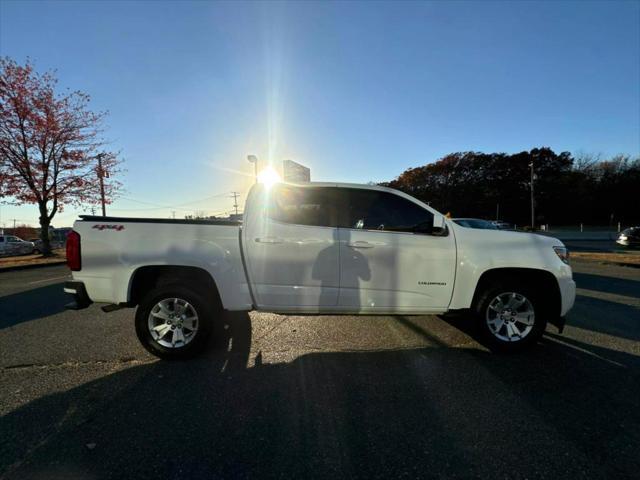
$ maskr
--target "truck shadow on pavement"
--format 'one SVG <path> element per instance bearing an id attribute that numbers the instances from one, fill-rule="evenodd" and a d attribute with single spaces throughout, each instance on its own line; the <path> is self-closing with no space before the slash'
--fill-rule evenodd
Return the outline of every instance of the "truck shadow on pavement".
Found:
<path id="1" fill-rule="evenodd" d="M 64 306 L 71 301 L 71 297 L 62 293 L 63 283 L 58 283 L 52 284 L 0 297 L 0 329 L 11 327 L 21 323 L 49 316 L 64 311 Z"/>
<path id="2" fill-rule="evenodd" d="M 427 336 L 434 347 L 378 351 L 310 353 L 299 356 L 291 362 L 269 363 L 255 359 L 250 366 L 251 320 L 247 314 L 235 314 L 228 319 L 228 350 L 207 352 L 203 357 L 183 362 L 155 362 L 130 366 L 87 383 L 33 401 L 0 418 L 0 474 L 10 478 L 270 478 L 274 477 L 309 478 L 467 477 L 499 478 L 632 478 L 640 467 L 637 446 L 640 441 L 640 384 L 637 368 L 630 368 L 630 355 L 547 338 L 535 349 L 522 355 L 500 356 L 477 349 L 453 349 L 403 316 L 398 321 Z M 38 374 L 27 369 L 3 372 L 7 375 Z M 39 375 L 57 375 L 55 369 Z"/>

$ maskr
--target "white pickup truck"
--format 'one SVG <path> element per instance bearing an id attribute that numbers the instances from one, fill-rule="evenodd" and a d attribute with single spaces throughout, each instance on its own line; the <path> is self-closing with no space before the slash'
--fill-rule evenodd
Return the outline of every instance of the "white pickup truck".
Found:
<path id="1" fill-rule="evenodd" d="M 537 341 L 549 322 L 559 325 L 574 303 L 575 288 L 566 248 L 558 239 L 518 232 L 471 229 L 456 224 L 425 204 L 402 192 L 377 186 L 329 183 L 281 184 L 256 184 L 248 195 L 243 222 L 124 218 L 85 216 L 76 222 L 67 239 L 67 259 L 74 278 L 65 284 L 65 291 L 76 296 L 69 308 L 83 308 L 94 302 L 109 303 L 103 311 L 137 306 L 135 322 L 139 340 L 152 354 L 169 359 L 190 356 L 198 352 L 218 323 L 223 310 L 238 311 L 254 310 L 290 314 L 438 314 L 453 310 L 469 310 L 477 317 L 477 326 L 491 348 L 514 351 Z"/>

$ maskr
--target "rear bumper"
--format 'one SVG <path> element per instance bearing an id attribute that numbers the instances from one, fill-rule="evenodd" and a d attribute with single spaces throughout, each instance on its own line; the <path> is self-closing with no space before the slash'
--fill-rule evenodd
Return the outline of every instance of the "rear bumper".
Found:
<path id="1" fill-rule="evenodd" d="M 68 309 L 78 310 L 86 308 L 93 303 L 89 297 L 86 291 L 85 286 L 83 282 L 71 281 L 67 281 L 64 285 L 64 292 L 73 296 L 73 301 L 64 306 Z"/>

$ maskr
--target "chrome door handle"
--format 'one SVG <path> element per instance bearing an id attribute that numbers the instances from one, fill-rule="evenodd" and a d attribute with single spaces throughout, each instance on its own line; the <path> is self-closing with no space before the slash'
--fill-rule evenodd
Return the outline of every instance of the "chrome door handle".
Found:
<path id="1" fill-rule="evenodd" d="M 374 245 L 366 241 L 354 241 L 356 242 L 351 242 L 347 244 L 349 247 L 356 248 L 372 248 L 375 246 Z"/>
<path id="2" fill-rule="evenodd" d="M 259 237 L 254 239 L 257 243 L 274 244 L 279 244 L 284 242 L 284 239 L 276 237 Z"/>

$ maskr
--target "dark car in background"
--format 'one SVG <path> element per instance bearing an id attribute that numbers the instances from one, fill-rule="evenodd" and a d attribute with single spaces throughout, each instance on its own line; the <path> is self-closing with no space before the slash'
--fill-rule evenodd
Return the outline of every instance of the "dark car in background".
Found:
<path id="1" fill-rule="evenodd" d="M 39 238 L 32 238 L 28 240 L 34 244 L 34 253 L 38 253 L 36 254 L 42 253 L 42 240 Z"/>
<path id="2" fill-rule="evenodd" d="M 49 237 L 50 239 L 50 247 L 53 249 L 57 249 L 64 248 L 66 244 L 66 238 L 71 229 L 70 227 L 65 227 L 63 228 L 54 228 L 50 229 Z M 43 253 L 43 243 L 41 239 L 35 237 L 28 240 L 34 244 L 34 253 Z"/>
<path id="3" fill-rule="evenodd" d="M 620 233 L 616 241 L 617 244 L 628 247 L 640 247 L 640 226 L 636 227 L 631 227 L 624 230 Z"/>
<path id="4" fill-rule="evenodd" d="M 470 228 L 481 229 L 495 230 L 500 229 L 492 222 L 487 220 L 474 218 L 456 218 L 452 219 L 455 223 L 464 227 Z"/>

